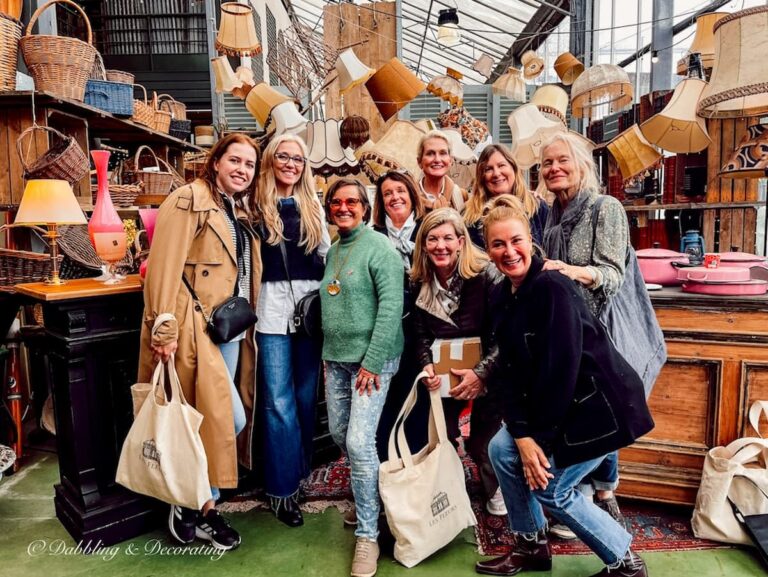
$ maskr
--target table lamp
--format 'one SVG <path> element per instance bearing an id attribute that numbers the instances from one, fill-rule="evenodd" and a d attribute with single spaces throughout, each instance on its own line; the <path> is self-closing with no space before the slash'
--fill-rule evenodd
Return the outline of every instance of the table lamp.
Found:
<path id="1" fill-rule="evenodd" d="M 60 236 L 56 227 L 61 224 L 73 225 L 78 224 L 87 224 L 86 218 L 75 197 L 71 186 L 67 181 L 50 179 L 46 180 L 28 180 L 14 223 L 18 225 L 44 225 L 48 228 L 45 237 L 49 242 L 51 251 L 52 265 L 51 277 L 46 280 L 46 284 L 55 285 L 66 284 L 59 276 L 58 253 L 58 245 L 57 240 Z"/>

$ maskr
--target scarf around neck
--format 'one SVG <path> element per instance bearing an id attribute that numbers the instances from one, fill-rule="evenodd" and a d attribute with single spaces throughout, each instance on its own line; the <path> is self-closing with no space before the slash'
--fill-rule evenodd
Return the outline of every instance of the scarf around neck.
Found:
<path id="1" fill-rule="evenodd" d="M 579 221 L 594 195 L 580 192 L 570 201 L 564 211 L 559 199 L 555 200 L 549 212 L 544 233 L 543 248 L 548 259 L 561 260 L 568 263 L 568 250 L 573 229 Z"/>
<path id="2" fill-rule="evenodd" d="M 385 215 L 385 224 L 387 232 L 387 236 L 402 259 L 407 273 L 411 271 L 411 256 L 415 247 L 415 242 L 411 241 L 411 237 L 416 225 L 413 211 L 400 229 L 396 228 L 388 215 Z"/>

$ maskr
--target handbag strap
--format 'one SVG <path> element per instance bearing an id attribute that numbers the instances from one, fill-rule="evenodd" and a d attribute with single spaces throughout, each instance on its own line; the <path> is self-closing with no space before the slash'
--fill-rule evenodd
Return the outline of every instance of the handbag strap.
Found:
<path id="1" fill-rule="evenodd" d="M 182 280 L 185 285 L 190 293 L 194 303 L 198 306 L 206 324 L 210 322 L 210 317 L 206 314 L 203 306 L 196 293 L 192 287 L 190 283 L 186 277 L 185 273 L 182 273 Z"/>
<path id="2" fill-rule="evenodd" d="M 733 511 L 734 515 L 740 523 L 745 524 L 745 520 L 743 514 L 735 502 L 731 499 L 729 494 L 727 492 L 726 498 L 730 505 Z M 754 485 L 761 494 L 768 500 L 768 495 L 763 488 L 758 485 L 752 478 L 742 475 L 735 475 L 734 478 L 738 476 L 745 479 Z"/>
<path id="3" fill-rule="evenodd" d="M 750 423 L 758 436 L 758 437 L 762 438 L 759 428 L 759 424 L 761 413 L 768 417 L 768 401 L 756 400 L 751 406 L 748 414 Z"/>
<path id="4" fill-rule="evenodd" d="M 175 366 L 175 354 L 172 353 L 166 362 L 159 361 L 154 369 L 152 380 L 152 390 L 150 394 L 152 398 L 152 402 L 157 404 L 157 389 L 159 388 L 166 404 L 174 404 L 186 405 L 188 404 L 183 393 Z M 165 375 L 167 369 L 169 381 L 169 388 L 172 398 L 168 398 L 165 385 Z"/>
<path id="5" fill-rule="evenodd" d="M 283 264 L 291 295 L 292 301 L 294 305 L 295 310 L 297 303 L 293 289 L 292 283 L 287 260 L 287 252 L 284 241 L 281 237 L 279 242 L 279 246 L 281 254 Z"/>

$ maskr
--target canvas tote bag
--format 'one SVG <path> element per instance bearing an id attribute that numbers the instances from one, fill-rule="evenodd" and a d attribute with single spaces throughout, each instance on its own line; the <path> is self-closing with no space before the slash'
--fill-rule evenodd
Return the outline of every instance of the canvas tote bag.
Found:
<path id="1" fill-rule="evenodd" d="M 152 388 L 135 419 L 123 445 L 117 469 L 116 481 L 134 492 L 153 497 L 167 503 L 200 510 L 205 502 L 212 498 L 208 475 L 207 459 L 199 432 L 203 416 L 185 401 L 175 367 L 173 354 L 167 363 L 159 362 L 153 374 Z M 167 369 L 171 399 L 166 397 L 165 376 Z"/>
<path id="2" fill-rule="evenodd" d="M 139 382 L 131 385 L 131 392 L 133 407 L 133 416 L 135 420 L 142 406 L 146 400 L 149 394 L 149 392 L 153 390 L 153 383 Z M 169 313 L 162 313 L 157 316 L 150 335 L 153 337 L 161 325 L 168 320 L 175 320 L 175 316 Z M 162 403 L 162 397 L 160 399 Z"/>
<path id="3" fill-rule="evenodd" d="M 731 543 L 753 545 L 752 540 L 734 514 L 729 498 L 745 516 L 768 513 L 768 465 L 768 440 L 760 437 L 745 437 L 734 441 L 727 446 L 711 448 L 705 459 L 701 482 L 692 519 L 693 531 L 696 537 Z M 759 433 L 758 427 L 761 414 L 768 414 L 768 401 L 755 401 L 750 408 L 749 415 L 750 425 Z"/>
<path id="4" fill-rule="evenodd" d="M 466 490 L 463 466 L 454 448 L 448 440 L 442 404 L 438 391 L 430 391 L 429 443 L 420 451 L 412 456 L 405 437 L 404 423 L 416 403 L 419 380 L 428 374 L 422 371 L 416 378 L 413 387 L 400 412 L 390 435 L 388 450 L 388 460 L 380 465 L 379 488 L 390 530 L 395 538 L 394 558 L 407 567 L 412 567 L 449 543 L 465 528 L 475 525 L 476 521 Z"/>

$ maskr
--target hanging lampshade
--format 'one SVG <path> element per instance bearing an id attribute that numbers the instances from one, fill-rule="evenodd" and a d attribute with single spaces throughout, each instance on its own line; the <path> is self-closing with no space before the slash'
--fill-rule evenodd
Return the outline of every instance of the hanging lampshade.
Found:
<path id="1" fill-rule="evenodd" d="M 255 117 L 262 127 L 266 126 L 269 115 L 273 108 L 277 105 L 291 100 L 288 96 L 284 95 L 262 81 L 256 85 L 248 94 L 245 100 L 245 105 L 249 112 Z"/>
<path id="2" fill-rule="evenodd" d="M 713 30 L 714 24 L 728 14 L 723 12 L 713 12 L 701 15 L 696 18 L 696 27 L 694 37 L 688 51 L 683 58 L 678 61 L 677 68 L 678 75 L 686 75 L 688 70 L 689 58 L 691 54 L 697 53 L 701 55 L 701 63 L 705 70 L 709 71 L 713 68 L 715 57 L 714 31 Z"/>
<path id="3" fill-rule="evenodd" d="M 451 149 L 451 153 L 454 159 L 459 162 L 471 162 L 477 160 L 477 156 L 474 152 L 463 140 L 458 130 L 448 128 L 440 130 L 449 140 Z"/>
<path id="4" fill-rule="evenodd" d="M 370 125 L 367 119 L 361 116 L 353 115 L 343 119 L 340 126 L 340 140 L 342 147 L 347 148 L 357 149 L 369 139 L 370 135 Z"/>
<path id="5" fill-rule="evenodd" d="M 665 108 L 645 122 L 640 127 L 643 134 L 649 142 L 671 152 L 680 153 L 688 153 L 699 152 L 707 147 L 711 141 L 706 129 L 706 125 L 704 119 L 696 115 L 695 111 L 701 94 L 707 83 L 699 78 L 688 78 L 677 84 L 671 99 Z"/>
<path id="6" fill-rule="evenodd" d="M 460 72 L 451 68 L 446 68 L 446 74 L 435 77 L 427 86 L 427 91 L 450 103 L 452 105 L 461 106 L 463 103 L 463 88 L 460 82 L 463 76 Z"/>
<path id="7" fill-rule="evenodd" d="M 216 50 L 230 56 L 250 56 L 259 54 L 262 50 L 255 26 L 252 7 L 248 4 L 236 2 L 229 2 L 221 4 L 220 23 L 215 45 Z"/>
<path id="8" fill-rule="evenodd" d="M 232 95 L 244 101 L 256 83 L 252 69 L 250 66 L 242 65 L 235 70 L 235 75 L 241 82 L 241 86 L 232 89 Z"/>
<path id="9" fill-rule="evenodd" d="M 215 80 L 215 93 L 231 92 L 234 89 L 242 86 L 242 82 L 235 74 L 227 57 L 225 56 L 221 56 L 211 59 Z"/>
<path id="10" fill-rule="evenodd" d="M 533 79 L 540 75 L 544 67 L 544 61 L 532 49 L 524 53 L 521 57 L 521 61 L 524 79 L 529 80 Z"/>
<path id="11" fill-rule="evenodd" d="M 521 169 L 528 169 L 539 162 L 539 155 L 542 144 L 556 133 L 565 131 L 564 125 L 559 121 L 553 121 L 546 118 L 534 104 L 525 104 L 515 109 L 509 116 L 507 120 L 512 136 L 512 144 L 509 150 Z"/>
<path id="12" fill-rule="evenodd" d="M 491 56 L 485 53 L 484 53 L 473 63 L 472 69 L 476 71 L 481 74 L 487 78 L 491 77 L 494 62 Z"/>
<path id="13" fill-rule="evenodd" d="M 393 58 L 383 65 L 369 78 L 365 84 L 376 106 L 384 120 L 387 121 L 425 89 L 426 85 L 397 58 Z"/>
<path id="14" fill-rule="evenodd" d="M 418 153 L 418 143 L 425 132 L 421 130 L 413 123 L 409 121 L 395 120 L 384 135 L 375 143 L 369 140 L 356 150 L 355 154 L 367 176 L 373 181 L 389 170 L 398 169 L 404 169 L 409 171 L 412 176 L 419 173 L 419 167 L 416 160 Z"/>
<path id="15" fill-rule="evenodd" d="M 544 116 L 550 120 L 559 121 L 565 124 L 569 98 L 567 92 L 555 84 L 547 84 L 539 87 L 531 98 L 531 104 L 536 105 L 539 110 Z"/>
<path id="16" fill-rule="evenodd" d="M 340 89 L 340 93 L 343 94 L 355 87 L 366 82 L 376 71 L 368 67 L 359 60 L 352 48 L 348 48 L 340 53 L 335 66 L 337 71 Z"/>
<path id="17" fill-rule="evenodd" d="M 624 180 L 627 180 L 639 174 L 654 165 L 661 159 L 661 155 L 645 138 L 636 124 L 620 134 L 608 143 L 607 147 L 617 162 Z"/>
<path id="18" fill-rule="evenodd" d="M 758 6 L 730 14 L 717 21 L 714 26 L 715 62 L 709 84 L 702 93 L 699 103 L 698 114 L 707 118 L 734 118 L 746 116 L 760 116 L 768 113 L 768 68 L 765 48 L 768 44 L 768 6 Z"/>
<path id="19" fill-rule="evenodd" d="M 582 62 L 577 59 L 574 55 L 569 52 L 564 53 L 559 55 L 554 63 L 554 68 L 562 83 L 567 86 L 571 85 L 584 71 L 584 66 Z"/>
<path id="20" fill-rule="evenodd" d="M 278 136 L 284 134 L 294 134 L 302 136 L 305 134 L 308 121 L 305 117 L 301 115 L 299 110 L 295 103 L 289 100 L 276 105 L 271 111 L 271 121 L 275 130 L 274 136 Z"/>
<path id="21" fill-rule="evenodd" d="M 616 65 L 606 64 L 598 64 L 587 69 L 575 80 L 571 90 L 572 115 L 576 117 L 590 117 L 595 108 L 602 105 L 608 104 L 611 112 L 617 111 L 632 102 L 633 94 L 632 86 L 626 71 Z"/>
<path id="22" fill-rule="evenodd" d="M 323 176 L 337 175 L 341 176 L 359 172 L 359 165 L 357 160 L 350 149 L 341 146 L 339 134 L 339 120 L 333 119 L 326 120 L 315 120 L 307 124 L 307 143 L 309 151 L 309 162 L 315 174 L 319 174 Z"/>
<path id="23" fill-rule="evenodd" d="M 759 124 L 748 127 L 748 133 L 742 140 L 730 159 L 721 169 L 720 176 L 728 178 L 761 178 L 768 177 L 768 124 Z"/>
<path id="24" fill-rule="evenodd" d="M 513 101 L 526 103 L 526 86 L 521 74 L 520 69 L 510 67 L 505 74 L 501 75 L 492 85 L 492 92 L 505 97 Z"/>
<path id="25" fill-rule="evenodd" d="M 459 20 L 456 8 L 449 8 L 438 11 L 438 29 L 437 42 L 442 45 L 448 47 L 454 46 L 460 43 L 461 34 L 458 26 Z"/>

